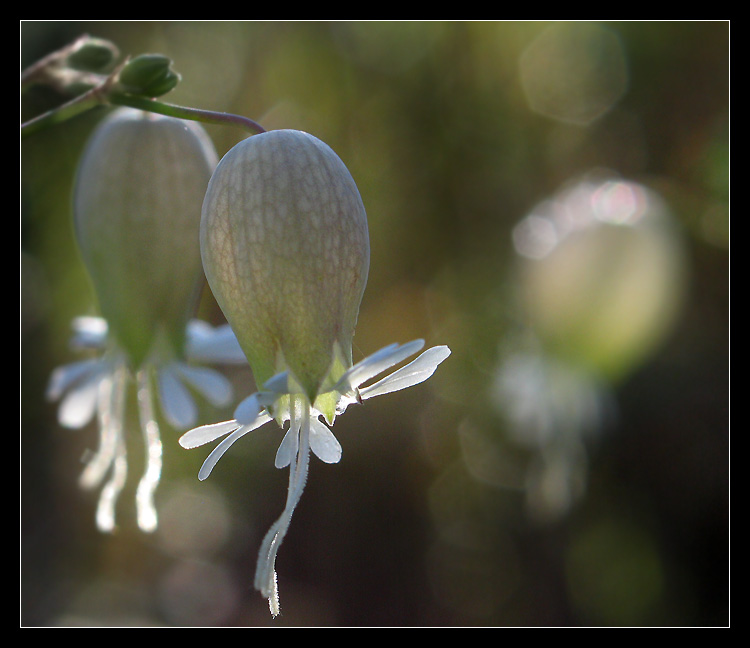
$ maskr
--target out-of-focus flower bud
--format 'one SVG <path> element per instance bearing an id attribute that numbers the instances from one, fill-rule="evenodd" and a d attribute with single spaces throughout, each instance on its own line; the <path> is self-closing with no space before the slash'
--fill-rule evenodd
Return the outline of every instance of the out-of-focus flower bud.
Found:
<path id="1" fill-rule="evenodd" d="M 115 45 L 107 40 L 90 37 L 83 37 L 76 43 L 74 48 L 67 57 L 66 62 L 68 66 L 81 71 L 98 72 L 104 70 L 112 65 L 119 55 L 119 51 Z"/>
<path id="2" fill-rule="evenodd" d="M 97 295 L 101 312 L 118 344 L 128 355 L 134 366 L 139 366 L 152 349 L 155 339 L 163 332 L 177 353 L 181 350 L 187 322 L 192 313 L 202 280 L 199 243 L 200 211 L 204 193 L 217 159 L 212 143 L 203 129 L 197 124 L 125 108 L 117 110 L 99 125 L 86 147 L 77 173 L 74 197 L 75 230 L 81 253 Z"/>

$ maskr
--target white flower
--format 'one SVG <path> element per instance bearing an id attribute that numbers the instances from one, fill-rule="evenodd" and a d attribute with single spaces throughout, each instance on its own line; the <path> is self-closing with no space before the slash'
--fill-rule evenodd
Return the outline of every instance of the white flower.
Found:
<path id="1" fill-rule="evenodd" d="M 82 318 L 74 321 L 74 345 L 99 351 L 98 356 L 62 367 L 52 374 L 48 397 L 61 400 L 58 419 L 64 427 L 81 427 L 97 416 L 101 444 L 80 479 L 84 487 L 96 487 L 110 475 L 100 494 L 96 525 L 105 532 L 115 527 L 115 505 L 127 473 L 125 405 L 127 388 L 132 378 L 136 382 L 139 425 L 146 447 L 146 467 L 137 492 L 138 525 L 145 531 L 152 531 L 158 522 L 152 499 L 161 475 L 162 447 L 154 403 L 156 390 L 165 420 L 180 431 L 196 424 L 196 409 L 188 385 L 219 406 L 231 399 L 230 383 L 216 371 L 195 365 L 194 361 L 230 361 L 239 348 L 229 327 L 212 331 L 207 325 L 190 321 L 204 280 L 201 268 L 199 237 L 201 205 L 210 176 L 218 161 L 211 139 L 198 124 L 126 108 L 114 110 L 96 128 L 86 146 L 77 169 L 73 205 L 76 240 L 96 295 L 101 318 Z"/>
<path id="2" fill-rule="evenodd" d="M 300 415 L 310 416 L 310 449 L 321 460 L 327 463 L 337 463 L 341 457 L 341 447 L 326 423 L 325 414 L 311 405 L 308 413 L 291 407 L 292 402 L 298 407 L 303 394 L 295 389 L 288 373 L 284 372 L 267 381 L 264 389 L 247 397 L 236 407 L 233 420 L 201 426 L 187 432 L 178 440 L 184 448 L 195 448 L 227 435 L 226 439 L 211 452 L 199 471 L 199 480 L 206 479 L 220 458 L 237 439 L 275 419 L 282 424 L 294 420 L 297 427 L 292 426 L 287 430 L 276 455 L 275 466 L 282 469 L 294 461 L 299 449 Z M 424 340 L 415 340 L 404 345 L 392 344 L 365 358 L 345 372 L 335 389 L 324 395 L 332 395 L 336 400 L 336 414 L 341 415 L 350 404 L 410 387 L 428 379 L 440 363 L 451 354 L 447 346 L 432 347 L 411 362 L 373 384 L 364 387 L 360 386 L 420 350 L 424 344 Z"/>
<path id="3" fill-rule="evenodd" d="M 274 419 L 286 431 L 275 458 L 276 467 L 291 469 L 286 508 L 264 538 L 258 557 L 254 586 L 268 599 L 272 615 L 280 613 L 274 560 L 306 482 L 310 451 L 327 464 L 339 462 L 343 449 L 329 428 L 348 405 L 425 381 L 451 352 L 444 346 L 433 347 L 408 364 L 374 384 L 364 384 L 419 351 L 425 343 L 420 339 L 401 346 L 393 343 L 354 365 L 352 361 L 352 339 L 369 268 L 369 239 L 366 214 L 355 182 L 338 156 L 322 141 L 301 131 L 281 130 L 254 136 L 239 143 L 221 160 L 208 185 L 201 221 L 201 254 L 207 279 L 250 364 L 260 390 L 239 403 L 231 420 L 195 428 L 182 435 L 180 445 L 190 449 L 224 437 L 204 462 L 198 477 L 204 480 L 227 449 L 239 438 Z"/>
<path id="4" fill-rule="evenodd" d="M 154 409 L 155 391 L 164 417 L 174 428 L 183 430 L 195 424 L 197 412 L 192 393 L 193 389 L 215 406 L 226 406 L 232 399 L 232 388 L 227 378 L 215 370 L 194 364 L 198 362 L 237 363 L 244 362 L 244 356 L 228 326 L 212 327 L 204 322 L 193 320 L 188 323 L 186 333 L 186 357 L 183 361 L 176 358 L 157 364 L 145 362 L 135 373 L 131 371 L 127 356 L 111 341 L 106 320 L 98 317 L 80 317 L 73 321 L 74 334 L 71 344 L 77 350 L 96 352 L 94 356 L 59 367 L 51 375 L 46 394 L 50 401 L 59 401 L 58 420 L 61 426 L 68 428 L 82 428 L 96 418 L 99 438 L 98 448 L 90 457 L 80 477 L 80 485 L 87 490 L 103 485 L 96 514 L 97 527 L 105 533 L 115 529 L 115 510 L 118 497 L 125 483 L 127 470 L 125 406 L 127 391 L 132 382 L 136 383 L 139 424 L 145 445 L 146 467 L 138 486 L 136 500 L 138 526 L 145 531 L 153 531 L 158 523 L 153 497 L 161 475 L 162 449 Z"/>
<path id="5" fill-rule="evenodd" d="M 185 433 L 178 442 L 186 449 L 194 448 L 225 437 L 208 456 L 199 472 L 199 479 L 206 479 L 218 461 L 233 443 L 243 436 L 275 419 L 283 427 L 289 423 L 276 455 L 274 464 L 278 468 L 290 467 L 290 483 L 287 503 L 282 515 L 267 533 L 260 551 L 254 585 L 269 601 L 272 613 L 276 615 L 279 610 L 274 567 L 275 557 L 305 484 L 310 451 L 325 463 L 337 463 L 342 455 L 342 447 L 326 423 L 326 414 L 313 406 L 288 372 L 282 372 L 267 382 L 265 390 L 254 393 L 240 402 L 234 413 L 234 419 L 195 428 Z M 413 361 L 372 384 L 362 387 L 364 383 L 374 378 L 423 348 L 424 340 L 415 340 L 401 346 L 394 344 L 385 347 L 349 368 L 330 392 L 324 392 L 321 397 L 334 397 L 336 415 L 341 415 L 350 404 L 409 387 L 427 380 L 441 362 L 451 354 L 448 346 L 435 346 L 425 351 Z"/>

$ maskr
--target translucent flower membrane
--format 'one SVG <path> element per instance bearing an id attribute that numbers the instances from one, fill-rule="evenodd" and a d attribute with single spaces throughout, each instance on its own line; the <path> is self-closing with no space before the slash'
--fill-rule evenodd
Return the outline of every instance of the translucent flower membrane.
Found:
<path id="1" fill-rule="evenodd" d="M 237 144 L 219 163 L 206 191 L 201 222 L 201 255 L 208 283 L 244 351 L 260 390 L 239 403 L 231 420 L 196 428 L 181 436 L 180 445 L 190 449 L 223 438 L 200 468 L 199 479 L 205 479 L 228 448 L 243 435 L 274 420 L 285 432 L 275 457 L 275 466 L 290 469 L 288 497 L 283 512 L 266 535 L 259 552 L 254 585 L 268 601 L 272 615 L 280 613 L 274 561 L 306 482 L 310 452 L 326 463 L 337 463 L 343 450 L 330 428 L 350 404 L 414 385 L 428 379 L 450 352 L 445 346 L 430 348 L 410 363 L 371 384 L 366 384 L 419 351 L 424 341 L 389 345 L 354 365 L 352 358 L 352 339 L 369 268 L 369 237 L 365 211 L 357 188 L 346 166 L 326 144 L 309 134 L 292 130 L 279 130 L 253 136 Z"/>
<path id="2" fill-rule="evenodd" d="M 197 407 L 192 395 L 194 390 L 216 407 L 228 405 L 232 397 L 232 387 L 226 377 L 216 370 L 194 364 L 203 362 L 232 363 L 244 362 L 244 356 L 228 326 L 213 327 L 196 319 L 188 323 L 186 334 L 186 355 L 184 360 L 173 359 L 163 363 L 145 363 L 133 374 L 126 355 L 113 342 L 104 319 L 97 317 L 79 317 L 73 321 L 74 334 L 71 343 L 74 349 L 95 355 L 54 369 L 48 385 L 47 399 L 59 402 L 58 421 L 65 428 L 80 429 L 95 420 L 98 428 L 98 447 L 88 459 L 79 480 L 81 487 L 88 490 L 101 487 L 96 516 L 97 527 L 104 532 L 113 531 L 116 525 L 116 504 L 127 477 L 126 424 L 126 401 L 128 390 L 134 384 L 136 389 L 139 422 L 145 449 L 145 468 L 136 492 L 137 524 L 143 531 L 152 532 L 157 526 L 157 513 L 154 504 L 154 494 L 160 479 L 162 464 L 162 447 L 155 408 L 157 403 L 165 420 L 176 429 L 184 430 L 197 422 Z"/>
<path id="3" fill-rule="evenodd" d="M 126 108 L 114 111 L 98 125 L 87 143 L 76 172 L 73 206 L 76 241 L 93 287 L 101 316 L 105 318 L 111 335 L 137 368 L 152 351 L 155 338 L 164 336 L 177 354 L 182 350 L 186 323 L 192 316 L 204 278 L 202 273 L 199 240 L 201 208 L 206 188 L 219 159 L 204 129 L 195 123 Z"/>

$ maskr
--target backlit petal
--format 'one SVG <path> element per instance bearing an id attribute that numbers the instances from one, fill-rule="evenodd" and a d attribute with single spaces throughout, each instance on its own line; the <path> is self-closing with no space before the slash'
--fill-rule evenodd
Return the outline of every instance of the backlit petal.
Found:
<path id="1" fill-rule="evenodd" d="M 326 425 L 316 418 L 312 418 L 310 422 L 310 447 L 314 454 L 325 463 L 336 463 L 341 459 L 342 453 L 342 449 L 340 444 L 332 432 Z"/>
<path id="2" fill-rule="evenodd" d="M 446 346 L 438 346 L 428 349 L 412 362 L 379 381 L 373 385 L 360 390 L 361 399 L 366 399 L 404 389 L 424 381 L 432 375 L 438 365 L 450 355 L 450 349 Z"/>
<path id="3" fill-rule="evenodd" d="M 213 424 L 205 425 L 192 429 L 182 435 L 179 440 L 179 444 L 184 448 L 189 449 L 197 447 L 213 441 L 224 435 L 229 433 L 241 426 L 234 420 L 230 420 Z"/>
<path id="4" fill-rule="evenodd" d="M 164 414 L 169 423 L 177 429 L 185 429 L 194 424 L 197 417 L 197 410 L 194 402 L 187 388 L 183 385 L 172 367 L 168 366 L 158 372 L 158 383 L 160 400 Z"/>
<path id="5" fill-rule="evenodd" d="M 98 388 L 101 378 L 100 372 L 95 371 L 88 374 L 71 388 L 62 399 L 58 413 L 58 421 L 63 427 L 72 428 L 80 428 L 90 422 L 96 410 L 98 399 Z"/>
<path id="6" fill-rule="evenodd" d="M 351 367 L 342 377 L 339 384 L 344 391 L 348 391 L 347 385 L 353 389 L 417 352 L 424 346 L 424 340 L 417 339 L 400 346 L 396 343 L 384 347 Z"/>
<path id="7" fill-rule="evenodd" d="M 195 367 L 180 363 L 175 365 L 176 371 L 192 386 L 211 402 L 214 406 L 222 406 L 227 404 L 231 400 L 232 394 L 232 387 L 230 381 L 224 376 L 218 372 L 212 369 L 204 367 Z"/>

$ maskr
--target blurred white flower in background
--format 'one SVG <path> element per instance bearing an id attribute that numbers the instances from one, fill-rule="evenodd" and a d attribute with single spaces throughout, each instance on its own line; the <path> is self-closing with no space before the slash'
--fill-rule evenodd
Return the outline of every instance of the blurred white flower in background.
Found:
<path id="1" fill-rule="evenodd" d="M 128 387 L 134 381 L 136 385 L 141 429 L 149 458 L 147 472 L 142 476 L 136 496 L 139 528 L 151 532 L 157 525 L 157 517 L 152 495 L 159 481 L 161 465 L 161 447 L 152 395 L 156 391 L 163 416 L 176 430 L 184 429 L 196 423 L 197 409 L 193 396 L 193 390 L 218 408 L 231 402 L 233 391 L 228 380 L 219 371 L 193 364 L 197 362 L 214 362 L 220 364 L 245 362 L 244 357 L 228 325 L 214 328 L 196 319 L 188 323 L 186 360 L 174 359 L 163 364 L 145 365 L 132 376 L 126 355 L 111 343 L 105 319 L 95 317 L 79 317 L 72 322 L 74 333 L 71 344 L 75 350 L 95 352 L 94 356 L 58 367 L 52 372 L 46 395 L 49 401 L 59 401 L 58 422 L 65 428 L 80 429 L 96 419 L 98 431 L 98 448 L 88 458 L 80 479 L 81 486 L 87 490 L 103 485 L 96 515 L 97 528 L 107 532 L 115 528 L 115 507 L 118 495 L 124 486 L 127 473 L 127 461 L 125 437 L 127 426 L 125 414 Z"/>
<path id="2" fill-rule="evenodd" d="M 215 370 L 199 366 L 195 362 L 236 362 L 241 353 L 229 326 L 215 329 L 192 318 L 203 283 L 198 236 L 202 199 L 218 157 L 205 130 L 195 123 L 124 108 L 114 110 L 97 127 L 86 145 L 77 170 L 73 206 L 76 239 L 96 296 L 101 317 L 82 317 L 73 321 L 73 347 L 95 355 L 56 369 L 51 377 L 47 397 L 59 401 L 59 422 L 64 427 L 81 428 L 96 417 L 99 433 L 99 446 L 89 459 L 80 480 L 84 488 L 102 487 L 96 517 L 98 529 L 111 532 L 116 526 L 115 506 L 127 476 L 126 436 L 132 428 L 126 418 L 127 388 L 134 382 L 137 395 L 138 425 L 145 445 L 146 465 L 136 493 L 138 527 L 152 532 L 158 524 L 153 498 L 162 470 L 162 445 L 155 402 L 157 392 L 164 420 L 179 430 L 195 425 L 197 410 L 190 391 L 195 390 L 217 406 L 228 403 L 232 394 L 230 382 Z"/>
<path id="3" fill-rule="evenodd" d="M 685 289 L 686 263 L 681 234 L 661 196 L 641 184 L 605 174 L 595 173 L 566 185 L 552 197 L 537 204 L 512 232 L 516 252 L 519 306 L 525 329 L 502 349 L 490 397 L 507 424 L 508 440 L 531 452 L 524 485 L 531 514 L 541 519 L 557 518 L 585 494 L 588 462 L 587 444 L 612 422 L 617 410 L 611 389 L 649 359 L 673 328 L 680 313 Z"/>

